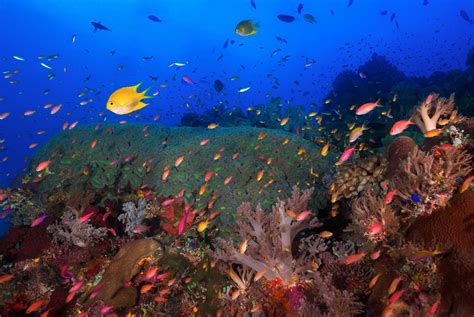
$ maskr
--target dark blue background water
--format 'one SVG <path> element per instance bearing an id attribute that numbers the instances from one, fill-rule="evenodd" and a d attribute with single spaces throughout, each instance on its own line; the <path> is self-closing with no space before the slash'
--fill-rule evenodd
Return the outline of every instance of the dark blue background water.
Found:
<path id="1" fill-rule="evenodd" d="M 79 120 L 79 124 L 103 121 L 151 121 L 158 114 L 163 125 L 177 124 L 183 113 L 208 109 L 222 101 L 227 101 L 229 106 L 245 107 L 269 101 L 268 93 L 298 104 L 320 103 L 338 72 L 347 69 L 355 70 L 375 53 L 385 56 L 408 75 L 426 76 L 433 72 L 464 68 L 466 55 L 473 42 L 474 26 L 461 19 L 459 13 L 462 8 L 474 18 L 474 0 L 430 0 L 429 5 L 423 5 L 423 0 L 354 0 L 352 6 L 348 7 L 348 0 L 302 0 L 304 7 L 301 16 L 296 13 L 299 1 L 254 0 L 258 9 L 252 8 L 249 0 L 224 1 L 190 0 L 145 1 L 121 0 L 82 1 L 48 0 L 0 0 L 0 67 L 2 71 L 21 70 L 11 78 L 0 80 L 0 113 L 11 112 L 9 117 L 0 122 L 0 138 L 5 140 L 6 149 L 0 153 L 0 160 L 7 156 L 7 160 L 0 164 L 0 183 L 6 187 L 26 164 L 27 158 L 36 150 L 27 148 L 32 143 L 42 143 L 61 130 L 63 123 Z M 110 94 L 120 87 L 133 85 L 143 81 L 142 87 L 152 87 L 151 92 L 160 92 L 145 109 L 130 116 L 119 116 L 105 110 L 105 102 Z M 247 18 L 260 24 L 257 35 L 239 38 L 234 32 L 236 24 Z M 64 105 L 55 116 L 42 107 L 48 103 Z M 278 13 L 296 16 L 296 21 L 289 24 L 277 20 Z M 113 31 L 94 31 L 90 21 L 99 21 Z M 215 79 L 219 79 L 226 85 L 221 95 L 211 87 Z M 304 13 L 312 14 L 318 21 L 311 25 L 302 19 Z M 56 61 L 38 60 L 37 55 L 60 55 Z M 176 61 L 190 63 L 181 69 L 169 68 L 169 64 Z M 181 82 L 182 75 L 190 76 L 197 84 L 193 86 Z M 96 91 L 79 98 L 78 94 L 87 87 Z M 163 19 L 161 23 L 152 22 L 146 17 L 151 14 Z M 94 102 L 79 107 L 79 102 L 92 97 Z M 309 60 L 315 60 L 316 64 L 305 70 L 304 65 Z M 38 112 L 25 118 L 22 114 L 31 109 Z M 252 88 L 244 94 L 238 93 L 239 89 L 248 86 Z M 286 39 L 288 44 L 277 42 L 276 35 Z M 235 40 L 226 48 L 222 48 L 225 40 Z M 50 65 L 53 71 L 42 67 L 40 61 Z M 14 60 L 13 55 L 24 57 L 26 61 Z M 278 55 L 270 57 L 275 49 L 282 49 Z M 272 88 L 277 78 L 280 84 L 277 90 Z M 238 81 L 229 81 L 230 76 L 240 76 Z M 52 72 L 56 77 L 50 81 L 46 75 Z M 290 56 L 287 62 L 281 63 L 281 57 Z M 154 56 L 151 61 L 142 60 L 146 56 Z M 45 135 L 37 135 L 38 130 L 46 130 Z M 397 16 L 391 23 L 390 18 L 394 12 Z M 389 12 L 384 17 L 379 13 L 384 10 Z M 77 35 L 75 44 L 71 40 L 73 34 Z M 154 83 L 149 76 L 154 76 L 159 79 Z M 160 84 L 169 84 L 167 88 L 160 88 Z M 8 82 L 17 79 L 16 85 Z"/>

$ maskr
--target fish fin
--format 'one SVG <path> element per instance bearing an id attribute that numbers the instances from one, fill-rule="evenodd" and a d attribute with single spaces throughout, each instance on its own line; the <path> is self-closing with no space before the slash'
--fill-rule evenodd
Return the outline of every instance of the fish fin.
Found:
<path id="1" fill-rule="evenodd" d="M 141 82 L 140 82 L 136 85 L 132 87 L 136 89 L 134 90 L 138 90 L 138 87 L 143 83 Z"/>
<path id="2" fill-rule="evenodd" d="M 151 88 L 146 88 L 145 90 L 140 93 L 142 95 L 141 99 L 144 99 L 153 98 L 153 96 L 147 96 L 146 94 L 149 90 Z"/>
<path id="3" fill-rule="evenodd" d="M 258 32 L 254 29 L 255 30 L 251 30 L 253 31 L 249 33 L 249 35 L 253 35 L 257 33 Z"/>
<path id="4" fill-rule="evenodd" d="M 149 105 L 142 102 L 138 102 L 138 104 L 134 107 L 131 109 L 130 113 L 141 109 Z"/>

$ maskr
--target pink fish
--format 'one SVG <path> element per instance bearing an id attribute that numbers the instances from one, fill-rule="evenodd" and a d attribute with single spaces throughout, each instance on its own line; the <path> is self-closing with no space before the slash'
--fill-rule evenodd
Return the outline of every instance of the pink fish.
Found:
<path id="1" fill-rule="evenodd" d="M 378 103 L 380 102 L 378 101 L 376 102 L 372 102 L 363 104 L 363 105 L 356 109 L 356 115 L 363 115 L 368 113 L 375 109 L 377 107 L 384 107 Z"/>
<path id="2" fill-rule="evenodd" d="M 375 235 L 381 233 L 383 230 L 383 225 L 380 223 L 374 223 L 369 227 L 368 231 L 367 231 L 370 236 Z"/>
<path id="3" fill-rule="evenodd" d="M 38 217 L 32 222 L 31 227 L 35 227 L 39 225 L 48 217 L 46 213 L 44 213 Z"/>
<path id="4" fill-rule="evenodd" d="M 432 305 L 430 308 L 429 312 L 429 316 L 433 316 L 437 312 L 441 301 L 439 297 Z"/>
<path id="5" fill-rule="evenodd" d="M 95 213 L 96 212 L 91 212 L 83 216 L 79 219 L 79 222 L 82 223 L 90 219 Z"/>
<path id="6" fill-rule="evenodd" d="M 397 300 L 401 298 L 401 296 L 407 291 L 404 289 L 402 289 L 396 292 L 389 298 L 388 305 L 390 305 L 397 301 Z"/>
<path id="7" fill-rule="evenodd" d="M 108 210 L 102 217 L 102 221 L 105 222 L 111 214 L 110 210 L 109 212 Z"/>
<path id="8" fill-rule="evenodd" d="M 146 280 L 150 280 L 154 277 L 155 277 L 156 274 L 159 268 L 155 266 L 156 267 L 151 267 L 145 274 L 145 278 Z"/>
<path id="9" fill-rule="evenodd" d="M 234 177 L 232 176 L 228 176 L 228 177 L 224 179 L 224 185 L 228 185 L 232 179 Z"/>
<path id="10" fill-rule="evenodd" d="M 114 236 L 118 235 L 117 234 L 115 229 L 113 228 L 105 228 Z"/>
<path id="11" fill-rule="evenodd" d="M 183 233 L 184 232 L 187 220 L 187 212 L 185 211 L 183 211 L 183 214 L 181 219 L 179 223 L 178 229 L 178 233 L 179 235 Z"/>
<path id="12" fill-rule="evenodd" d="M 78 291 L 84 284 L 84 280 L 80 280 L 74 284 L 68 292 L 70 293 L 74 293 Z"/>
<path id="13" fill-rule="evenodd" d="M 156 275 L 156 280 L 161 280 L 166 278 L 169 274 L 169 272 L 167 272 L 160 274 Z"/>
<path id="14" fill-rule="evenodd" d="M 207 182 L 209 182 L 214 174 L 216 172 L 212 171 L 208 171 L 205 175 L 204 181 Z"/>
<path id="15" fill-rule="evenodd" d="M 388 192 L 385 198 L 385 204 L 390 204 L 392 202 L 393 198 L 395 195 L 396 194 L 396 190 L 392 190 Z"/>
<path id="16" fill-rule="evenodd" d="M 309 216 L 311 215 L 311 211 L 309 210 L 305 210 L 307 211 L 302 211 L 301 213 L 296 216 L 295 220 L 297 221 L 301 221 L 305 219 Z"/>
<path id="17" fill-rule="evenodd" d="M 171 205 L 175 200 L 175 198 L 169 198 L 165 200 L 164 200 L 161 205 L 163 207 L 165 207 Z"/>
<path id="18" fill-rule="evenodd" d="M 113 306 L 105 306 L 101 308 L 100 312 L 101 314 L 105 314 L 109 312 L 113 309 Z"/>
<path id="19" fill-rule="evenodd" d="M 143 224 L 139 224 L 137 225 L 136 225 L 132 231 L 133 231 L 133 233 L 137 234 L 141 234 L 148 231 L 151 228 L 148 226 Z"/>
<path id="20" fill-rule="evenodd" d="M 364 252 L 361 252 L 361 253 L 350 255 L 346 257 L 343 261 L 344 264 L 348 265 L 359 262 L 359 261 L 363 259 L 363 257 L 368 253 Z"/>
<path id="21" fill-rule="evenodd" d="M 103 288 L 105 283 L 101 282 L 99 284 L 95 286 L 93 290 L 91 291 L 90 298 L 91 299 L 95 298 L 98 294 Z"/>
<path id="22" fill-rule="evenodd" d="M 350 158 L 352 154 L 355 150 L 355 146 L 348 148 L 344 151 L 340 157 L 338 162 L 341 163 L 346 161 Z"/>
<path id="23" fill-rule="evenodd" d="M 182 77 L 183 81 L 184 81 L 189 84 L 193 85 L 196 83 L 188 76 L 184 76 Z"/>
<path id="24" fill-rule="evenodd" d="M 401 133 L 411 125 L 414 123 L 409 120 L 400 120 L 393 124 L 393 125 L 390 130 L 390 135 L 396 135 Z"/>
<path id="25" fill-rule="evenodd" d="M 64 264 L 60 269 L 60 276 L 64 279 L 71 279 L 72 277 L 72 275 L 68 272 L 69 266 L 68 264 Z"/>

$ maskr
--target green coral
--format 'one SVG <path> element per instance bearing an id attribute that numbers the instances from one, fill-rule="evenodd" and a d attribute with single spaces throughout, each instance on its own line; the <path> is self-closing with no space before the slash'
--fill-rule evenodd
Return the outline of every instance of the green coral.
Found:
<path id="1" fill-rule="evenodd" d="M 101 190 L 104 195 L 133 193 L 145 184 L 158 195 L 165 197 L 177 195 L 181 190 L 185 191 L 184 199 L 187 203 L 199 208 L 205 208 L 210 202 L 215 200 L 213 209 L 222 211 L 232 221 L 232 214 L 242 201 L 259 202 L 266 208 L 277 197 L 283 197 L 289 193 L 293 185 L 304 187 L 319 187 L 321 193 L 325 191 L 319 179 L 311 170 L 323 174 L 334 161 L 330 158 L 320 159 L 318 146 L 293 134 L 275 130 L 244 127 L 210 129 L 181 127 L 167 129 L 157 126 L 148 126 L 141 124 L 109 124 L 97 130 L 90 126 L 84 126 L 60 133 L 39 151 L 32 163 L 31 174 L 35 174 L 33 166 L 45 159 L 51 159 L 50 175 L 45 176 L 39 187 L 40 192 L 50 194 L 59 188 L 76 192 L 93 188 Z M 167 180 L 161 180 L 164 169 L 169 168 L 170 172 Z M 206 183 L 205 176 L 208 171 L 214 171 L 212 178 Z M 175 168 L 175 160 L 184 155 L 184 161 Z M 257 181 L 257 173 L 264 171 L 262 179 Z M 210 139 L 206 145 L 199 145 L 203 139 Z M 224 186 L 224 180 L 231 176 L 232 180 Z M 90 147 L 93 140 L 97 141 L 95 147 Z M 320 200 L 317 205 L 325 205 Z M 259 138 L 263 133 L 267 136 Z"/>

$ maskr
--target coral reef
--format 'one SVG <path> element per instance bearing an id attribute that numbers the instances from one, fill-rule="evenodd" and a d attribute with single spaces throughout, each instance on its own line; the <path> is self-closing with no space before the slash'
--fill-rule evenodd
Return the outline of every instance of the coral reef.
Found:
<path id="1" fill-rule="evenodd" d="M 412 119 L 418 127 L 423 133 L 437 129 L 438 121 L 444 117 L 442 116 L 449 116 L 453 111 L 455 107 L 454 94 L 451 94 L 449 99 L 439 97 L 439 94 L 431 94 L 427 99 L 416 108 L 416 112 L 413 114 Z"/>
<path id="2" fill-rule="evenodd" d="M 277 279 L 284 285 L 290 285 L 296 282 L 310 267 L 295 262 L 297 259 L 293 258 L 291 247 L 294 239 L 299 232 L 305 229 L 317 227 L 318 223 L 317 218 L 310 217 L 310 213 L 307 209 L 313 190 L 307 190 L 300 193 L 298 188 L 294 188 L 292 197 L 284 201 L 280 200 L 273 206 L 271 214 L 265 214 L 261 206 L 257 206 L 254 212 L 250 203 L 244 203 L 237 209 L 237 221 L 241 244 L 247 247 L 236 247 L 229 240 L 218 239 L 221 249 L 215 253 L 216 257 L 221 260 L 239 263 L 258 272 L 264 272 L 263 277 L 270 281 Z M 292 213 L 293 217 L 288 214 Z"/>
<path id="3" fill-rule="evenodd" d="M 130 280 L 141 271 L 140 260 L 148 257 L 159 259 L 162 253 L 162 246 L 157 241 L 150 239 L 142 239 L 129 242 L 122 247 L 115 257 L 111 260 L 110 264 L 106 269 L 101 279 L 102 287 L 96 298 L 104 302 L 106 306 L 123 307 L 129 307 L 136 304 L 138 293 L 137 289 L 132 286 L 126 286 L 125 283 Z"/>
<path id="4" fill-rule="evenodd" d="M 334 182 L 331 186 L 332 202 L 336 202 L 341 197 L 348 199 L 355 197 L 360 193 L 370 187 L 376 185 L 384 179 L 384 176 L 388 162 L 386 158 L 381 155 L 375 155 L 359 161 L 357 163 L 347 164 L 340 167 L 335 176 Z"/>
<path id="5" fill-rule="evenodd" d="M 54 244 L 67 247 L 74 246 L 85 248 L 101 241 L 107 234 L 107 229 L 102 227 L 96 228 L 91 224 L 89 219 L 82 221 L 78 211 L 73 209 L 68 209 L 62 216 L 60 221 L 55 224 L 49 225 L 47 229 L 52 236 L 52 240 Z"/>
<path id="6" fill-rule="evenodd" d="M 144 221 L 146 214 L 147 199 L 141 198 L 138 202 L 137 206 L 132 202 L 127 202 L 123 204 L 123 213 L 119 215 L 117 219 L 121 221 L 125 226 L 125 231 L 129 236 L 133 236 L 135 234 L 134 229 Z"/>

